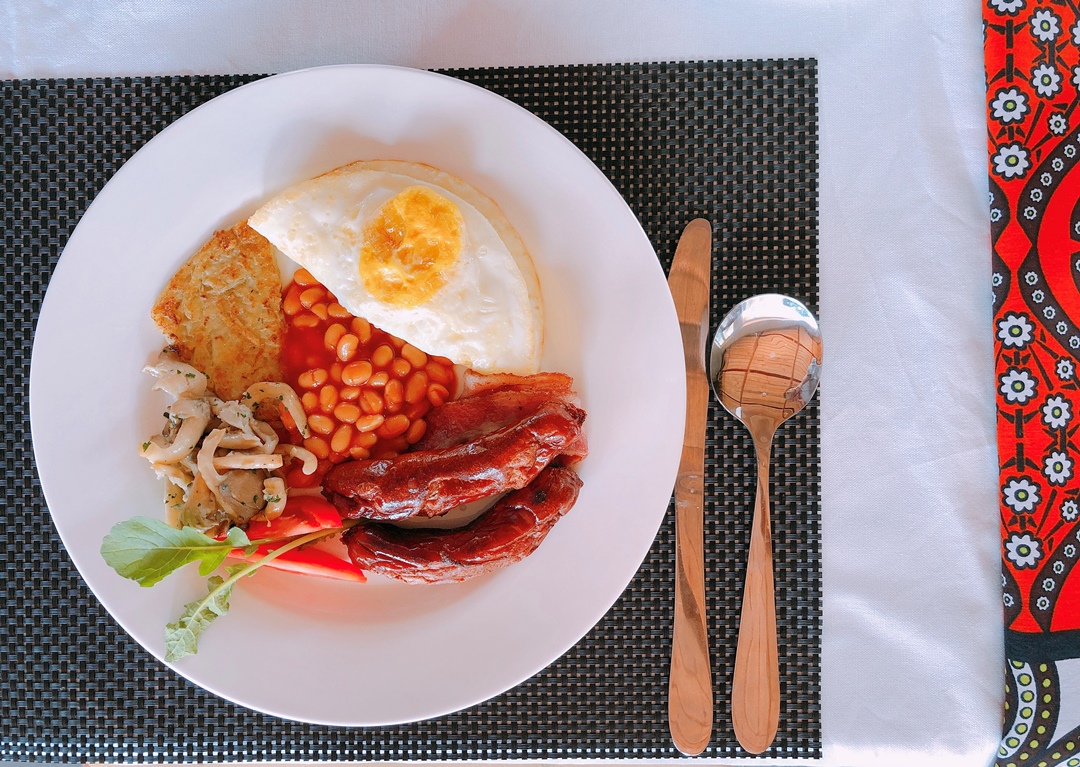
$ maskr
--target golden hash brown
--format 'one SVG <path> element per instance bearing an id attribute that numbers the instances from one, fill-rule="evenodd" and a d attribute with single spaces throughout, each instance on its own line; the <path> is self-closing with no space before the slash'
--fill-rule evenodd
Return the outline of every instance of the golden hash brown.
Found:
<path id="1" fill-rule="evenodd" d="M 242 221 L 231 229 L 219 231 L 178 270 L 159 297 L 152 310 L 152 318 L 171 343 L 180 358 L 208 375 L 212 389 L 221 399 L 237 399 L 249 385 L 258 381 L 282 381 L 281 354 L 285 325 L 281 304 L 281 283 L 277 263 L 269 241 Z"/>

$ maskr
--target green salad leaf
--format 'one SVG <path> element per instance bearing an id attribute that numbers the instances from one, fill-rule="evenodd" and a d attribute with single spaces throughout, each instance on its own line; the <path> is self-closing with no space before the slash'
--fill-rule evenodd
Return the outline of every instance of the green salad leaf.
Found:
<path id="1" fill-rule="evenodd" d="M 216 540 L 190 527 L 177 529 L 160 520 L 144 517 L 136 517 L 115 525 L 102 541 L 101 553 L 106 563 L 122 576 L 136 581 L 143 587 L 152 586 L 177 569 L 192 562 L 200 562 L 200 575 L 207 576 L 223 563 L 231 550 L 238 548 L 245 549 L 252 545 L 243 529 L 232 527 L 224 540 Z"/>
<path id="2" fill-rule="evenodd" d="M 177 621 L 166 625 L 166 661 L 172 662 L 197 653 L 197 644 L 199 636 L 215 619 L 228 613 L 230 596 L 237 577 L 249 567 L 242 565 L 226 568 L 232 577 L 227 580 L 215 575 L 208 579 L 208 595 L 203 599 L 187 604 L 184 612 Z"/>

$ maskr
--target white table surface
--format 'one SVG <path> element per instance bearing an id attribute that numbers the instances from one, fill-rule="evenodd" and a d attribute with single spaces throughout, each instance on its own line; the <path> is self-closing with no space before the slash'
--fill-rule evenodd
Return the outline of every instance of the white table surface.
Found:
<path id="1" fill-rule="evenodd" d="M 472 0 L 299 3 L 288 0 L 175 0 L 137 3 L 125 0 L 7 1 L 0 10 L 0 78 L 208 73 L 267 73 L 335 63 L 378 63 L 427 68 L 708 59 L 815 57 L 820 66 L 820 319 L 827 345 L 821 395 L 824 625 L 822 689 L 822 766 L 991 764 L 1002 728 L 1003 664 L 983 66 L 980 4 L 961 0 L 921 0 L 906 3 L 851 0 L 508 2 Z"/>

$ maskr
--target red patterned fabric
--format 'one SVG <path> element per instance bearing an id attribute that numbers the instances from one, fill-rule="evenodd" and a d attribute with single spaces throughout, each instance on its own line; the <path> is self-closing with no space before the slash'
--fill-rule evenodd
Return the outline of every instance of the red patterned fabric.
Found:
<path id="1" fill-rule="evenodd" d="M 1059 721 L 1061 695 L 1056 663 L 1080 656 L 1080 374 L 1080 75 L 1080 8 L 1073 1 L 986 0 L 984 7 L 991 223 L 992 235 L 1004 608 L 1008 665 L 1005 728 L 998 764 L 1066 764 L 1080 755 L 1080 729 Z"/>
<path id="2" fill-rule="evenodd" d="M 1080 424 L 1080 370 L 1080 288 L 1080 131 L 1069 128 L 1080 116 L 1074 113 L 1080 101 L 1080 12 L 1072 6 L 1046 4 L 1027 11 L 1022 0 L 995 0 L 986 5 L 986 40 L 991 206 L 993 240 L 999 442 L 1006 624 L 1013 632 L 1036 634 L 1080 629 L 1080 575 L 1076 565 L 1080 548 L 1080 453 L 1075 433 Z"/>

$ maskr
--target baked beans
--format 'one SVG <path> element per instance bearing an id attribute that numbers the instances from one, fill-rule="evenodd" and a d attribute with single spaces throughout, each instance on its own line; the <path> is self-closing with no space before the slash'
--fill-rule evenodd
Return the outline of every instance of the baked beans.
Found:
<path id="1" fill-rule="evenodd" d="M 342 370 L 342 382 L 348 386 L 353 387 L 357 387 L 361 386 L 371 378 L 373 371 L 372 363 L 367 360 L 362 360 L 355 362 L 351 362 Z"/>
<path id="2" fill-rule="evenodd" d="M 293 276 L 293 283 L 301 289 L 313 286 L 319 285 L 318 281 L 311 275 L 309 271 L 304 268 L 298 268 Z"/>
<path id="3" fill-rule="evenodd" d="M 346 333 L 346 329 L 343 324 L 336 322 L 329 325 L 324 335 L 324 343 L 327 348 L 332 348 L 336 349 L 337 345 L 340 340 Z"/>
<path id="4" fill-rule="evenodd" d="M 292 486 L 314 486 L 334 464 L 347 460 L 391 457 L 405 451 L 422 438 L 428 427 L 424 418 L 430 408 L 446 402 L 456 383 L 452 362 L 446 358 L 430 355 L 418 348 L 371 325 L 366 319 L 354 317 L 308 272 L 301 268 L 283 291 L 283 308 L 287 321 L 285 356 L 286 378 L 298 391 L 312 434 L 305 440 L 296 439 L 319 458 L 319 468 L 312 478 L 292 469 L 287 479 Z"/>

